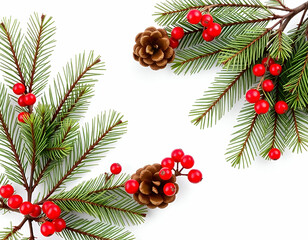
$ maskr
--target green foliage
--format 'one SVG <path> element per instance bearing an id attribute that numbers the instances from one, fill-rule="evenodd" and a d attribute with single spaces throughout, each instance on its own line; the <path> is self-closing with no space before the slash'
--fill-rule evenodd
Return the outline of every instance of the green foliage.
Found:
<path id="1" fill-rule="evenodd" d="M 50 200 L 54 202 L 61 207 L 64 211 L 75 211 L 81 213 L 85 213 L 92 216 L 97 217 L 102 221 L 109 223 L 123 226 L 127 224 L 138 224 L 142 223 L 146 212 L 146 208 L 140 205 L 133 200 L 131 196 L 126 193 L 123 189 L 125 182 L 131 178 L 127 175 L 122 175 L 114 182 L 114 175 L 110 179 L 104 174 L 96 178 L 85 182 L 84 182 L 70 190 L 66 192 L 62 192 L 53 196 Z"/>
<path id="2" fill-rule="evenodd" d="M 251 68 L 240 71 L 234 71 L 232 72 L 224 70 L 216 77 L 214 82 L 207 92 L 205 90 L 204 96 L 198 100 L 194 105 L 194 109 L 190 112 L 190 116 L 195 118 L 191 121 L 196 125 L 200 125 L 200 128 L 210 127 L 218 121 L 224 114 L 226 110 L 228 111 L 232 108 L 236 101 L 240 99 L 245 92 L 256 82 L 256 77 L 252 73 Z"/>
<path id="3" fill-rule="evenodd" d="M 20 240 L 22 236 L 22 234 L 18 231 L 14 230 L 14 226 L 13 228 L 12 223 L 10 223 L 10 227 L 5 227 L 4 229 L 0 231 L 0 239 L 13 240 Z"/>
<path id="4" fill-rule="evenodd" d="M 292 48 L 293 40 L 286 34 L 281 31 L 277 31 L 276 33 L 269 43 L 270 45 L 270 47 L 268 49 L 270 56 L 274 59 L 278 59 L 282 61 L 287 60 L 292 54 Z"/>
<path id="5" fill-rule="evenodd" d="M 65 230 L 58 234 L 65 239 L 70 240 L 72 239 L 77 240 L 87 240 L 108 239 L 112 239 L 131 240 L 135 239 L 130 232 L 124 230 L 124 229 L 100 222 L 96 222 L 93 220 L 89 220 L 83 219 L 75 215 L 67 215 L 63 217 L 67 223 L 67 227 Z"/>

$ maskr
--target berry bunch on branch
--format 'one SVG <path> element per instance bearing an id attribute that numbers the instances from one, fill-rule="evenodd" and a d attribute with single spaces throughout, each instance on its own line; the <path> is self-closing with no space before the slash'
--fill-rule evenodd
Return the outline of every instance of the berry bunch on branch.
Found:
<path id="1" fill-rule="evenodd" d="M 124 174 L 114 176 L 122 171 L 116 164 L 111 168 L 112 174 L 104 174 L 76 185 L 71 189 L 66 189 L 67 184 L 78 179 L 100 161 L 126 131 L 126 122 L 121 114 L 114 111 L 105 112 L 94 118 L 91 124 L 79 125 L 79 121 L 83 116 L 93 95 L 95 83 L 104 70 L 104 65 L 99 57 L 95 57 L 93 52 L 78 55 L 66 65 L 63 73 L 59 73 L 47 91 L 43 92 L 49 80 L 50 70 L 50 59 L 54 46 L 55 27 L 52 18 L 35 14 L 30 17 L 27 32 L 24 36 L 16 20 L 4 19 L 0 25 L 0 66 L 6 83 L 0 83 L 0 163 L 4 170 L 0 177 L 0 211 L 4 214 L 14 214 L 22 219 L 19 224 L 13 223 L 0 231 L 0 239 L 28 239 L 32 240 L 41 235 L 33 231 L 33 224 L 40 224 L 41 234 L 45 237 L 56 234 L 65 239 L 117 239 L 130 240 L 134 238 L 131 233 L 123 229 L 125 225 L 143 223 L 147 208 L 135 202 L 131 196 L 124 191 L 124 184 L 131 177 Z M 29 228 L 30 236 L 23 238 L 20 231 L 24 226 Z M 88 216 L 83 218 L 79 213 Z"/>
<path id="2" fill-rule="evenodd" d="M 156 21 L 174 38 L 173 31 L 182 32 L 181 39 L 176 50 L 176 56 L 171 68 L 178 74 L 197 73 L 215 66 L 221 66 L 222 70 L 212 85 L 196 103 L 190 113 L 193 123 L 203 128 L 212 126 L 246 94 L 247 101 L 239 115 L 235 133 L 227 151 L 227 161 L 231 162 L 234 167 L 248 167 L 259 153 L 262 157 L 277 160 L 287 147 L 294 152 L 301 152 L 308 148 L 308 136 L 307 132 L 308 122 L 308 21 L 307 17 L 308 1 L 294 8 L 287 7 L 283 0 L 269 0 L 265 3 L 255 0 L 244 1 L 224 0 L 174 0 L 161 3 L 157 5 Z M 298 22 L 293 19 L 299 15 Z M 286 31 L 287 26 L 292 30 Z"/>

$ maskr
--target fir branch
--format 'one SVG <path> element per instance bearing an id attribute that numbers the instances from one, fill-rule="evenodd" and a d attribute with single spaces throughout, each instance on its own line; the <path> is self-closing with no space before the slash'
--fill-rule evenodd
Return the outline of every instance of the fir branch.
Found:
<path id="1" fill-rule="evenodd" d="M 0 49 L 2 52 L 1 57 L 3 62 L 2 65 L 3 71 L 8 74 L 7 79 L 10 84 L 13 85 L 15 81 L 18 81 L 25 85 L 25 80 L 22 72 L 21 59 L 20 45 L 21 45 L 22 37 L 20 32 L 19 25 L 16 20 L 12 23 L 11 19 L 7 20 L 5 19 L 1 22 L 0 27 L 1 32 L 0 37 L 3 43 L 1 43 L 2 47 Z M 15 71 L 11 69 L 16 69 L 15 73 L 18 77 L 13 77 L 13 75 L 9 73 Z"/>
<path id="2" fill-rule="evenodd" d="M 21 223 L 17 226 L 9 228 L 7 228 L 7 231 L 0 232 L 0 236 L 1 240 L 15 240 L 19 239 L 21 235 L 19 234 L 18 233 L 18 232 L 24 225 L 27 221 L 27 218 L 24 218 Z"/>
<path id="3" fill-rule="evenodd" d="M 284 61 L 290 57 L 292 53 L 292 48 L 293 40 L 287 35 L 280 30 L 282 29 L 279 29 L 271 40 L 268 44 L 269 46 L 268 50 L 271 57 L 278 60 Z"/>
<path id="4" fill-rule="evenodd" d="M 232 108 L 236 101 L 240 99 L 243 93 L 245 93 L 256 81 L 256 77 L 252 73 L 251 68 L 247 68 L 241 71 L 232 72 L 224 70 L 215 80 L 215 81 L 208 91 L 205 91 L 204 96 L 200 99 L 198 99 L 194 106 L 195 108 L 190 112 L 190 116 L 195 117 L 192 121 L 195 125 L 200 125 L 200 128 L 204 128 L 207 126 L 211 126 L 215 123 L 224 115 L 226 108 L 229 110 Z"/>
<path id="5" fill-rule="evenodd" d="M 52 183 L 49 183 L 51 187 L 44 199 L 40 202 L 43 202 L 49 198 L 58 188 L 68 180 L 72 178 L 75 174 L 79 172 L 80 165 L 84 167 L 86 163 L 91 163 L 99 159 L 98 155 L 107 152 L 110 147 L 109 145 L 117 141 L 125 131 L 126 122 L 121 121 L 122 117 L 115 112 L 110 112 L 112 113 L 102 115 L 94 120 L 92 126 L 93 129 L 90 131 L 87 125 L 83 130 L 83 135 L 79 135 L 74 148 L 75 149 L 67 159 L 68 161 L 65 172 L 61 172 L 60 169 L 55 170 L 60 178 L 53 178 L 53 180 L 49 179 Z M 93 136 L 89 137 L 91 133 L 98 133 Z"/>

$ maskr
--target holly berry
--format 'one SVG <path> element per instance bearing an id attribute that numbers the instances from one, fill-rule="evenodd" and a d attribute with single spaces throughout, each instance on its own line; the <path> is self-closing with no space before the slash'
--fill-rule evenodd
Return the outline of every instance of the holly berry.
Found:
<path id="1" fill-rule="evenodd" d="M 264 114 L 268 112 L 270 106 L 268 102 L 265 100 L 259 100 L 256 104 L 255 102 L 254 108 L 257 114 Z"/>
<path id="2" fill-rule="evenodd" d="M 284 101 L 278 101 L 275 105 L 275 111 L 279 114 L 283 114 L 287 112 L 288 108 L 288 106 L 286 102 Z"/>
<path id="3" fill-rule="evenodd" d="M 51 204 L 48 208 L 46 215 L 49 219 L 55 219 L 59 218 L 61 214 L 61 210 L 60 207 L 54 204 L 52 206 Z"/>
<path id="4" fill-rule="evenodd" d="M 13 87 L 13 91 L 16 95 L 20 95 L 24 93 L 26 89 L 24 85 L 21 83 L 16 83 Z"/>
<path id="5" fill-rule="evenodd" d="M 46 222 L 42 224 L 40 229 L 43 236 L 48 237 L 54 234 L 55 232 L 55 227 L 53 223 L 46 221 L 48 222 Z"/>
<path id="6" fill-rule="evenodd" d="M 25 123 L 25 121 L 28 117 L 29 119 L 30 114 L 27 112 L 22 112 L 18 114 L 18 121 L 22 123 Z"/>
<path id="7" fill-rule="evenodd" d="M 213 24 L 213 18 L 210 14 L 206 14 L 204 15 L 203 15 L 201 19 L 201 23 L 204 27 L 208 27 Z"/>
<path id="8" fill-rule="evenodd" d="M 246 96 L 246 100 L 250 103 L 255 103 L 259 101 L 260 99 L 260 92 L 258 90 L 254 89 L 251 89 L 247 91 Z"/>
<path id="9" fill-rule="evenodd" d="M 177 40 L 179 40 L 183 38 L 185 33 L 184 32 L 183 28 L 181 27 L 177 27 L 173 28 L 173 29 L 171 33 L 171 37 Z"/>
<path id="10" fill-rule="evenodd" d="M 176 149 L 172 152 L 171 157 L 175 162 L 180 162 L 181 160 L 184 155 L 184 153 L 182 149 Z"/>
<path id="11" fill-rule="evenodd" d="M 36 96 L 34 94 L 30 93 L 29 93 L 25 95 L 24 98 L 24 103 L 28 106 L 35 104 L 36 100 Z"/>
<path id="12" fill-rule="evenodd" d="M 269 69 L 271 74 L 275 76 L 281 75 L 280 74 L 282 71 L 282 66 L 280 64 L 274 63 L 276 64 L 272 64 Z"/>
<path id="13" fill-rule="evenodd" d="M 221 28 L 220 24 L 216 23 L 213 23 L 209 28 L 208 26 L 208 30 L 207 28 L 209 34 L 213 37 L 215 37 L 219 36 L 221 32 Z"/>
<path id="14" fill-rule="evenodd" d="M 164 169 L 164 167 L 171 169 L 173 169 L 175 164 L 174 160 L 170 158 L 166 158 L 162 160 L 161 165 Z"/>
<path id="15" fill-rule="evenodd" d="M 52 221 L 52 222 L 55 228 L 56 233 L 57 232 L 60 232 L 66 228 L 66 224 L 65 220 L 61 219 L 63 218 L 59 218 Z"/>
<path id="16" fill-rule="evenodd" d="M 128 180 L 125 184 L 125 191 L 130 194 L 132 194 L 136 193 L 139 189 L 139 184 L 136 180 L 132 179 L 130 180 Z"/>
<path id="17" fill-rule="evenodd" d="M 168 168 L 163 168 L 159 171 L 159 175 L 162 180 L 167 180 L 171 179 L 172 175 L 173 175 L 171 170 Z"/>
<path id="18" fill-rule="evenodd" d="M 113 163 L 110 168 L 111 173 L 116 175 L 120 173 L 121 173 L 122 169 L 121 165 L 117 163 Z"/>
<path id="19" fill-rule="evenodd" d="M 202 15 L 200 11 L 196 9 L 189 11 L 188 16 L 187 14 L 187 19 L 189 23 L 193 24 L 197 24 L 201 21 Z"/>
<path id="20" fill-rule="evenodd" d="M 202 179 L 202 175 L 201 171 L 194 169 L 192 171 L 191 169 L 189 173 L 188 174 L 188 180 L 192 183 L 199 183 Z"/>
<path id="21" fill-rule="evenodd" d="M 171 37 L 169 40 L 170 40 L 170 47 L 172 47 L 174 49 L 178 47 L 179 43 L 179 41 L 178 40 Z"/>
<path id="22" fill-rule="evenodd" d="M 183 168 L 188 169 L 192 168 L 194 165 L 194 161 L 193 157 L 189 155 L 185 155 L 181 160 L 181 164 Z"/>
<path id="23" fill-rule="evenodd" d="M 280 150 L 276 148 L 273 148 L 270 150 L 268 155 L 271 160 L 278 160 L 280 158 L 281 154 Z"/>
<path id="24" fill-rule="evenodd" d="M 54 203 L 50 201 L 47 201 L 43 203 L 42 208 L 43 212 L 46 214 L 50 206 L 54 205 Z"/>
<path id="25" fill-rule="evenodd" d="M 7 184 L 9 185 L 2 186 L 0 189 L 0 193 L 1 197 L 6 198 L 10 198 L 14 193 L 14 189 L 11 185 Z"/>
<path id="26" fill-rule="evenodd" d="M 35 204 L 33 204 L 33 209 L 31 213 L 29 215 L 34 218 L 36 218 L 40 216 L 41 214 L 41 207 L 39 205 Z"/>
<path id="27" fill-rule="evenodd" d="M 265 74 L 266 70 L 265 66 L 262 64 L 256 64 L 255 66 L 254 64 L 253 70 L 253 74 L 258 77 L 263 76 Z"/>
<path id="28" fill-rule="evenodd" d="M 18 209 L 22 203 L 23 201 L 22 197 L 19 195 L 12 195 L 8 200 L 8 206 L 12 209 Z"/>
<path id="29" fill-rule="evenodd" d="M 165 183 L 163 190 L 165 195 L 167 196 L 171 196 L 175 195 L 176 191 L 176 188 L 174 184 L 172 183 L 167 183 L 166 185 Z"/>
<path id="30" fill-rule="evenodd" d="M 18 102 L 19 106 L 23 107 L 27 106 L 27 105 L 24 100 L 24 95 L 23 95 L 18 98 Z"/>
<path id="31" fill-rule="evenodd" d="M 24 202 L 23 202 L 20 206 L 19 210 L 21 214 L 25 215 L 29 215 L 31 212 L 32 214 L 32 212 L 34 208 L 32 203 L 30 202 L 26 201 Z"/>
<path id="32" fill-rule="evenodd" d="M 214 38 L 211 34 L 210 36 L 208 29 L 205 29 L 202 34 L 203 39 L 208 42 L 212 41 L 213 39 L 214 41 Z"/>
<path id="33" fill-rule="evenodd" d="M 268 79 L 267 79 L 263 81 L 262 85 L 262 89 L 267 92 L 271 92 L 273 90 L 275 85 L 274 84 L 272 80 Z"/>
<path id="34" fill-rule="evenodd" d="M 267 57 L 266 57 L 264 58 L 263 59 L 261 65 L 262 63 L 265 67 L 267 64 L 268 67 L 272 65 L 272 64 L 276 64 L 275 63 L 274 59 L 270 58 L 269 61 Z"/>

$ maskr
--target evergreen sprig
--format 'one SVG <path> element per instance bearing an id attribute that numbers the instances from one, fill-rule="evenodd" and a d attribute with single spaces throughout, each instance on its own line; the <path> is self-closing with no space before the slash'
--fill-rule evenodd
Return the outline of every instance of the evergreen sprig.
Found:
<path id="1" fill-rule="evenodd" d="M 285 115 L 279 115 L 272 109 L 264 116 L 256 116 L 252 106 L 245 105 L 239 116 L 234 137 L 231 141 L 227 153 L 227 161 L 231 162 L 233 166 L 248 166 L 258 154 L 266 158 L 271 148 L 278 148 L 282 151 L 287 147 L 298 152 L 306 149 L 308 138 L 304 130 L 307 126 L 308 86 L 308 50 L 307 46 L 308 26 L 308 1 L 293 9 L 286 6 L 283 0 L 269 0 L 264 4 L 257 0 L 168 0 L 156 5 L 157 11 L 154 15 L 158 24 L 162 26 L 170 33 L 174 27 L 179 26 L 183 28 L 185 35 L 176 51 L 176 58 L 172 64 L 172 68 L 176 74 L 187 73 L 195 74 L 203 70 L 207 70 L 215 66 L 223 67 L 222 71 L 208 90 L 204 92 L 203 97 L 197 100 L 190 114 L 193 124 L 198 125 L 202 128 L 210 127 L 218 121 L 245 93 L 251 86 L 260 81 L 256 88 L 260 89 L 263 80 L 270 77 L 277 86 L 271 94 L 261 91 L 262 98 L 266 99 L 273 109 L 275 103 L 281 100 L 286 101 L 290 109 Z M 188 23 L 186 16 L 191 9 L 197 9 L 204 13 L 210 13 L 216 22 L 220 24 L 222 28 L 221 35 L 211 42 L 205 42 L 202 37 L 203 27 L 201 23 L 193 25 Z M 267 75 L 259 80 L 252 73 L 252 69 L 255 64 L 260 63 L 264 57 L 270 57 L 283 66 L 283 71 L 280 77 L 274 79 Z M 294 17 L 299 14 L 301 15 L 299 23 L 288 32 L 284 31 Z"/>
<path id="2" fill-rule="evenodd" d="M 24 37 L 17 21 L 10 19 L 4 19 L 0 26 L 0 65 L 5 77 L 6 85 L 0 83 L 0 149 L 0 162 L 6 173 L 0 176 L 0 186 L 8 183 L 21 185 L 26 191 L 28 201 L 41 205 L 46 201 L 52 201 L 60 206 L 62 210 L 62 216 L 67 222 L 67 228 L 59 235 L 64 239 L 78 239 L 129 240 L 134 238 L 131 233 L 125 230 L 123 226 L 142 223 L 146 214 L 146 208 L 138 204 L 123 190 L 124 182 L 128 180 L 128 175 L 122 175 L 118 177 L 103 174 L 95 178 L 84 182 L 71 189 L 67 189 L 67 184 L 78 179 L 101 160 L 126 131 L 127 124 L 122 115 L 112 110 L 102 113 L 92 120 L 91 124 L 85 123 L 81 128 L 79 121 L 87 109 L 94 91 L 94 85 L 104 69 L 104 63 L 92 51 L 88 54 L 84 53 L 77 55 L 74 60 L 69 61 L 62 74 L 59 73 L 47 92 L 43 92 L 49 79 L 50 71 L 50 59 L 55 43 L 55 27 L 52 18 L 42 15 L 34 14 L 30 19 L 27 33 Z M 32 224 L 50 221 L 42 214 L 39 218 L 25 216 L 19 225 L 9 227 L 0 232 L 0 239 L 36 239 Z M 26 89 L 25 93 L 33 93 L 42 100 L 33 106 L 25 107 L 16 106 L 17 98 L 8 92 L 17 82 L 25 85 Z M 0 209 L 4 213 L 15 212 L 19 214 L 19 210 L 10 209 L 6 199 L 0 198 Z M 30 237 L 22 238 L 20 230 L 24 227 L 29 222 Z M 29 113 L 29 117 L 24 119 L 26 123 L 19 123 L 16 116 L 21 112 Z M 82 219 L 75 214 L 77 212 L 88 216 Z M 32 201 L 35 196 L 36 200 Z"/>

